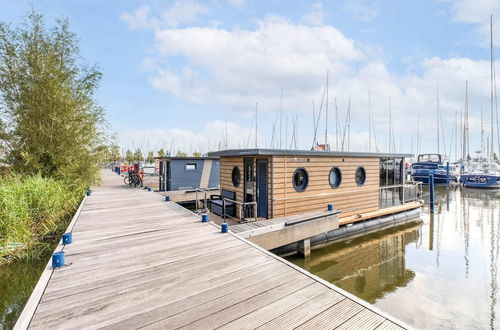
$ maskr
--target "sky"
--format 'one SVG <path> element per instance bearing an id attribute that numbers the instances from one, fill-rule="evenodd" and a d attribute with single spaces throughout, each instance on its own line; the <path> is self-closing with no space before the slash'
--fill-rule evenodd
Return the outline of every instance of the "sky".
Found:
<path id="1" fill-rule="evenodd" d="M 326 139 L 333 149 L 341 148 L 342 137 L 347 136 L 346 115 L 350 108 L 350 139 L 345 138 L 344 150 L 389 152 L 390 122 L 393 133 L 391 151 L 412 153 L 438 152 L 436 111 L 438 94 L 443 131 L 440 135 L 440 152 L 455 155 L 460 149 L 458 118 L 465 105 L 465 85 L 468 80 L 470 152 L 481 149 L 481 106 L 483 110 L 484 146 L 490 137 L 490 50 L 489 15 L 493 14 L 494 51 L 500 44 L 500 0 L 430 0 L 408 1 L 333 0 L 317 1 L 182 0 L 166 1 L 110 0 L 48 0 L 16 1 L 0 0 L 0 21 L 14 25 L 21 23 L 31 2 L 44 15 L 49 26 L 58 18 L 67 18 L 79 39 L 82 63 L 99 65 L 104 76 L 97 97 L 106 112 L 106 117 L 123 150 L 141 148 L 145 151 L 162 149 L 191 153 L 197 151 L 205 152 L 228 148 L 271 147 L 310 149 L 314 139 L 313 102 L 315 116 L 321 111 L 316 140 L 322 144 Z M 324 92 L 328 73 L 328 103 Z M 374 129 L 370 135 L 370 112 Z M 494 148 L 498 150 L 495 131 Z"/>

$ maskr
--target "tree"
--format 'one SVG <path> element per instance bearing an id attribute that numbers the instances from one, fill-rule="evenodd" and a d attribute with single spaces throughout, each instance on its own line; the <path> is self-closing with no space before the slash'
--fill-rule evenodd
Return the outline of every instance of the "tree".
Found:
<path id="1" fill-rule="evenodd" d="M 135 152 L 134 153 L 133 157 L 134 161 L 141 162 L 145 161 L 144 160 L 144 157 L 140 148 L 137 148 Z"/>
<path id="2" fill-rule="evenodd" d="M 166 153 L 164 149 L 162 147 L 159 151 L 158 149 L 158 157 L 165 157 L 166 155 Z"/>
<path id="3" fill-rule="evenodd" d="M 154 155 L 153 151 L 149 151 L 147 156 L 146 161 L 148 163 L 154 163 L 155 159 L 154 160 Z"/>
<path id="4" fill-rule="evenodd" d="M 102 76 L 95 66 L 88 67 L 82 64 L 76 37 L 69 29 L 68 20 L 57 20 L 53 28 L 47 30 L 42 15 L 31 9 L 24 24 L 15 30 L 0 21 L 0 143 L 6 149 L 4 159 L 16 171 L 22 173 L 39 173 L 44 176 L 64 179 L 73 184 L 88 187 L 99 175 L 99 162 L 106 157 L 107 149 L 106 123 L 103 114 L 103 110 L 93 99 Z"/>
<path id="5" fill-rule="evenodd" d="M 183 152 L 181 152 L 180 150 L 176 153 L 176 157 L 187 157 L 187 153 Z"/>
<path id="6" fill-rule="evenodd" d="M 193 157 L 201 157 L 202 156 L 201 152 L 193 152 Z"/>
<path id="7" fill-rule="evenodd" d="M 127 149 L 125 158 L 128 163 L 132 163 L 134 160 L 134 155 L 130 149 Z"/>

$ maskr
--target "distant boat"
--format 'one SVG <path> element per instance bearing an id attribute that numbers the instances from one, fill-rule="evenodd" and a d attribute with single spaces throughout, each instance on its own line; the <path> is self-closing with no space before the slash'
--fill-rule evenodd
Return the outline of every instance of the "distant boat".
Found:
<path id="1" fill-rule="evenodd" d="M 500 189 L 500 166 L 491 160 L 483 158 L 479 158 L 469 163 L 468 168 L 465 173 L 461 175 L 461 182 L 464 187 L 479 188 L 496 189 Z"/>
<path id="2" fill-rule="evenodd" d="M 493 55 L 493 40 L 492 17 L 490 14 L 490 42 L 491 82 L 491 94 L 490 98 L 491 106 L 491 133 L 490 131 L 491 137 L 490 157 L 483 157 L 483 144 L 481 144 L 481 151 L 478 151 L 478 155 L 474 160 L 467 163 L 465 169 L 461 175 L 460 180 L 464 187 L 496 189 L 500 189 L 500 165 L 493 160 L 494 150 L 494 131 L 493 118 L 494 100 L 496 103 L 496 89 L 495 82 L 493 77 L 495 73 Z M 481 132 L 483 135 L 483 130 L 482 115 L 481 116 Z"/>
<path id="3" fill-rule="evenodd" d="M 434 177 L 434 184 L 446 184 L 447 172 L 447 166 L 443 164 L 442 155 L 438 154 L 419 154 L 416 162 L 411 165 L 411 169 L 410 174 L 414 181 L 422 182 L 424 184 L 429 184 L 429 175 L 432 173 Z M 458 177 L 455 169 L 450 163 L 449 168 L 450 182 L 458 182 Z"/>

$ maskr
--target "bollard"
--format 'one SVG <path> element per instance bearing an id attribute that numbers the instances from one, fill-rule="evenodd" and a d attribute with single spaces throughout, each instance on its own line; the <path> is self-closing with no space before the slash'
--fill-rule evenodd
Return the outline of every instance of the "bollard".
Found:
<path id="1" fill-rule="evenodd" d="M 208 214 L 202 214 L 201 222 L 208 222 Z"/>
<path id="2" fill-rule="evenodd" d="M 227 233 L 228 231 L 228 223 L 222 223 L 221 226 L 221 233 Z"/>
<path id="3" fill-rule="evenodd" d="M 86 193 L 87 196 L 91 196 L 92 192 L 91 188 L 90 190 L 89 188 Z"/>
<path id="4" fill-rule="evenodd" d="M 329 211 L 333 211 L 333 205 L 332 204 L 328 204 L 327 206 L 327 210 Z"/>
<path id="5" fill-rule="evenodd" d="M 446 170 L 446 186 L 449 186 L 450 184 L 450 173 L 449 162 L 447 162 L 446 165 L 447 165 Z"/>
<path id="6" fill-rule="evenodd" d="M 170 197 L 169 196 L 165 196 L 165 200 L 166 202 L 170 201 Z"/>
<path id="7" fill-rule="evenodd" d="M 72 233 L 70 232 L 66 233 L 65 232 L 62 236 L 62 243 L 63 245 L 67 245 L 72 243 Z"/>
<path id="8" fill-rule="evenodd" d="M 429 204 L 430 208 L 430 212 L 434 213 L 434 176 L 431 172 L 429 175 L 429 188 L 430 200 Z"/>
<path id="9" fill-rule="evenodd" d="M 56 268 L 64 266 L 65 263 L 64 258 L 64 251 L 59 251 L 61 252 L 57 252 L 53 253 L 52 258 L 52 268 Z"/>

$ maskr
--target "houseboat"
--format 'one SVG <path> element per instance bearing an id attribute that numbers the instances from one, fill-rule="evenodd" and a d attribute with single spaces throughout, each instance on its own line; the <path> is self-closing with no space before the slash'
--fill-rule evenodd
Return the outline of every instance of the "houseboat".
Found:
<path id="1" fill-rule="evenodd" d="M 396 154 L 303 150 L 243 149 L 212 152 L 207 155 L 220 157 L 220 175 L 221 199 L 225 200 L 225 216 L 231 216 L 243 220 L 255 216 L 256 220 L 272 219 L 307 213 L 326 209 L 329 203 L 335 210 L 339 210 L 340 224 L 374 218 L 420 207 L 418 184 L 405 184 L 404 171 L 404 158 L 412 156 L 407 154 Z M 220 201 L 215 201 L 212 210 L 221 215 Z"/>
<path id="2" fill-rule="evenodd" d="M 218 194 L 219 185 L 220 165 L 219 157 L 211 156 L 206 157 L 155 157 L 159 169 L 158 190 L 161 194 L 169 196 L 172 201 L 179 202 L 190 202 L 204 198 L 203 192 L 209 192 L 214 194 Z"/>

